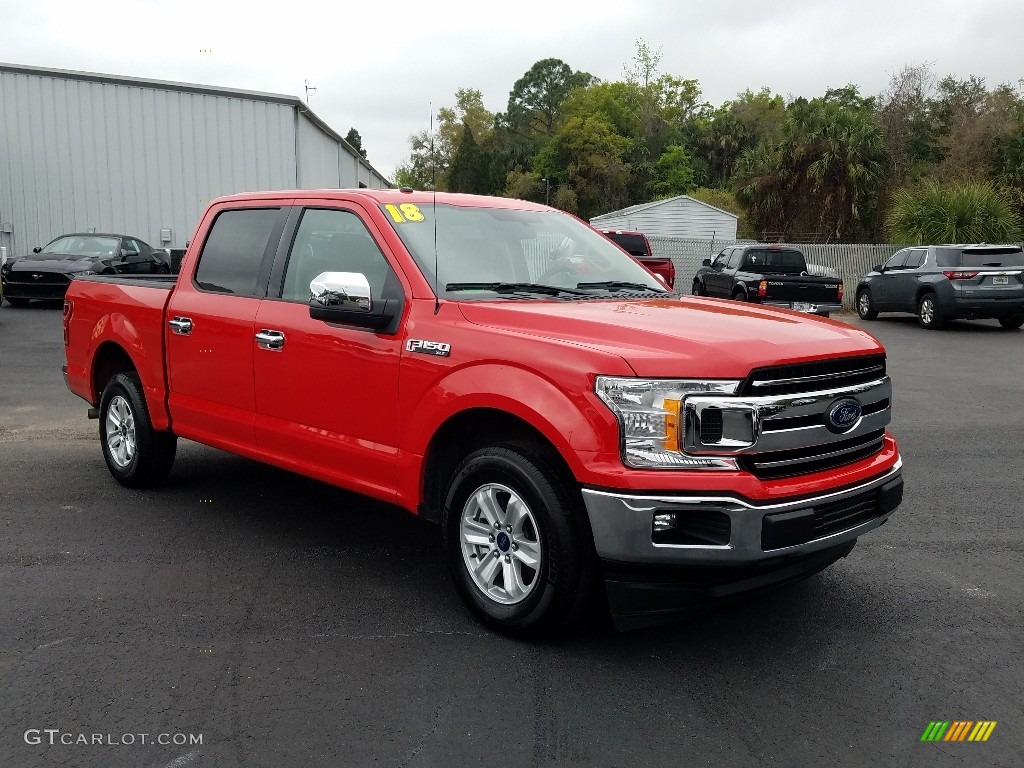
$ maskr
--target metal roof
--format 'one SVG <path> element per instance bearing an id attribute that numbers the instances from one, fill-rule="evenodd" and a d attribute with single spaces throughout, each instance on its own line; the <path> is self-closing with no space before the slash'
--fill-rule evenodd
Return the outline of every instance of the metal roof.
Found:
<path id="1" fill-rule="evenodd" d="M 657 200 L 650 202 L 631 206 L 626 208 L 596 216 L 590 219 L 591 223 L 601 222 L 601 219 L 632 215 L 638 212 L 668 203 L 680 200 L 688 200 L 732 217 L 738 220 L 738 216 L 730 212 L 691 197 L 687 195 L 679 195 L 674 197 Z"/>
<path id="2" fill-rule="evenodd" d="M 309 109 L 308 105 L 296 96 L 181 82 L 152 79 L 32 66 L 0 62 L 0 72 L 96 82 L 134 87 L 202 94 L 282 104 L 294 107 L 324 132 L 347 148 L 359 163 L 382 179 L 387 178 L 375 168 L 348 142 L 322 119 Z"/>

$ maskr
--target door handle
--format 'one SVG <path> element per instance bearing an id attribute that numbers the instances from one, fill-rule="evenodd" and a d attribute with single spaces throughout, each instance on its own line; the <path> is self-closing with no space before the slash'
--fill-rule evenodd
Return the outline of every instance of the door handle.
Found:
<path id="1" fill-rule="evenodd" d="M 285 341 L 285 336 L 283 332 L 274 330 L 262 329 L 254 336 L 260 348 L 275 351 L 279 351 L 283 348 Z"/>
<path id="2" fill-rule="evenodd" d="M 176 316 L 167 322 L 173 333 L 180 335 L 190 335 L 193 326 L 191 318 Z"/>

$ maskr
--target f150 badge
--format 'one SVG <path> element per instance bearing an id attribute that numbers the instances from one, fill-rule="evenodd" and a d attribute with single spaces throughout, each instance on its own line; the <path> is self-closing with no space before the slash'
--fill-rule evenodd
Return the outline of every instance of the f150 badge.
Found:
<path id="1" fill-rule="evenodd" d="M 451 347 L 450 343 L 413 339 L 408 339 L 406 346 L 406 351 L 445 357 L 450 355 Z"/>

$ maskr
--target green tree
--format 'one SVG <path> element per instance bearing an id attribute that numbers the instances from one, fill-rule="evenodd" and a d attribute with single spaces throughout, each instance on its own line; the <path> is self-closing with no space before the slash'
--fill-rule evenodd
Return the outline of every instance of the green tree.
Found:
<path id="1" fill-rule="evenodd" d="M 653 185 L 654 190 L 657 194 L 671 196 L 685 194 L 693 187 L 694 172 L 691 159 L 685 148 L 677 145 L 673 145 L 666 148 L 657 162 L 657 178 Z"/>
<path id="2" fill-rule="evenodd" d="M 545 139 L 554 133 L 561 114 L 562 105 L 572 89 L 585 87 L 596 81 L 589 73 L 574 70 L 562 60 L 555 58 L 547 58 L 538 61 L 521 77 L 516 81 L 509 95 L 507 111 L 502 117 L 505 124 L 513 133 L 532 139 Z"/>
<path id="3" fill-rule="evenodd" d="M 491 176 L 491 163 L 488 154 L 479 147 L 468 122 L 464 126 L 463 133 L 448 173 L 448 191 L 478 194 L 488 194 L 494 191 Z"/>
<path id="4" fill-rule="evenodd" d="M 363 148 L 361 136 L 358 131 L 352 126 L 347 134 L 344 140 L 353 147 L 365 159 L 367 156 L 367 151 Z"/>
<path id="5" fill-rule="evenodd" d="M 887 219 L 888 232 L 893 242 L 911 244 L 994 242 L 1014 241 L 1021 236 L 1021 218 L 1014 209 L 1009 196 L 992 185 L 984 182 L 972 182 L 943 187 L 934 182 L 927 182 L 922 185 L 898 191 L 894 197 Z"/>

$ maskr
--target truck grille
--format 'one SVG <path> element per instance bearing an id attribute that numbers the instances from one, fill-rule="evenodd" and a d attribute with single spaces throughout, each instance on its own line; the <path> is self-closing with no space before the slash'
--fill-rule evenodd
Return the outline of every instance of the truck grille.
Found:
<path id="1" fill-rule="evenodd" d="M 808 474 L 848 464 L 871 456 L 881 451 L 884 445 L 884 429 L 874 431 L 845 440 L 818 445 L 777 451 L 745 455 L 740 458 L 740 464 L 742 468 L 760 478 L 766 479 Z"/>
<path id="2" fill-rule="evenodd" d="M 741 385 L 739 392 L 740 396 L 759 396 L 786 395 L 847 387 L 881 379 L 886 373 L 885 355 L 872 355 L 840 358 L 813 362 L 760 368 L 753 371 Z"/>

